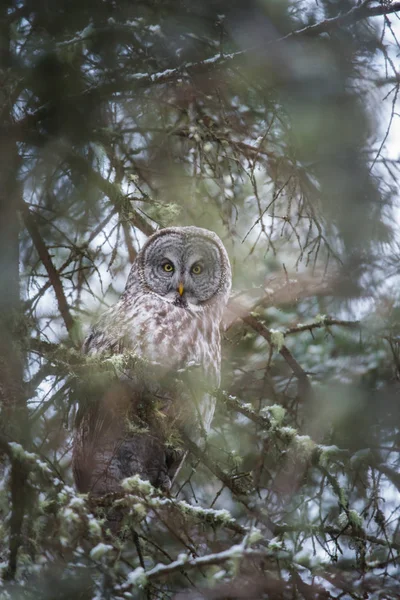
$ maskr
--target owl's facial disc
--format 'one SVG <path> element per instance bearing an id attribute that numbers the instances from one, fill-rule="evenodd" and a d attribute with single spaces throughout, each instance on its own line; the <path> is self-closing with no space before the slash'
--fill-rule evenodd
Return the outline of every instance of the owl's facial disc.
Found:
<path id="1" fill-rule="evenodd" d="M 218 248 L 213 242 L 201 237 L 188 237 L 176 234 L 165 237 L 155 238 L 153 243 L 148 246 L 143 259 L 144 267 L 144 274 L 146 286 L 156 293 L 177 306 L 185 307 L 192 305 L 196 306 L 211 299 L 215 294 L 220 286 L 222 274 L 220 253 Z"/>

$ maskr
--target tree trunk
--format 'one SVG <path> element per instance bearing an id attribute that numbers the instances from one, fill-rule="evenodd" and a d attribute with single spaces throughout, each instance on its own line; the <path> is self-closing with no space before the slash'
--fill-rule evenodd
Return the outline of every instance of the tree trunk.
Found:
<path id="1" fill-rule="evenodd" d="M 0 16 L 0 69 L 4 83 L 0 92 L 1 122 L 0 127 L 0 307 L 0 433 L 6 441 L 17 441 L 25 446 L 28 435 L 28 424 L 23 384 L 23 364 L 21 346 L 22 321 L 20 310 L 19 269 L 19 227 L 18 206 L 20 199 L 20 187 L 18 181 L 18 175 L 20 160 L 16 141 L 11 134 L 13 123 L 13 116 L 10 109 L 17 84 L 11 77 L 12 56 L 10 46 L 9 25 L 7 15 L 9 7 L 3 3 Z M 21 543 L 21 534 L 26 498 L 26 472 L 22 461 L 16 457 L 12 461 L 11 479 L 10 486 L 12 499 L 8 567 L 5 577 L 13 579 L 16 571 L 18 550 Z"/>

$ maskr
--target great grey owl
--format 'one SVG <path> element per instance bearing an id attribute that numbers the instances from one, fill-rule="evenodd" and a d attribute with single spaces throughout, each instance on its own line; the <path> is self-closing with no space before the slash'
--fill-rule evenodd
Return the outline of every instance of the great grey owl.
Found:
<path id="1" fill-rule="evenodd" d="M 124 292 L 119 301 L 102 316 L 85 341 L 84 351 L 95 357 L 125 357 L 127 352 L 132 358 L 121 370 L 117 381 L 103 389 L 81 412 L 77 422 L 73 454 L 73 469 L 78 491 L 99 494 L 119 491 L 122 479 L 137 474 L 162 489 L 168 489 L 181 458 L 168 438 L 173 427 L 183 430 L 198 445 L 209 431 L 215 408 L 215 399 L 211 392 L 220 384 L 220 325 L 231 287 L 231 267 L 225 247 L 219 237 L 211 231 L 193 226 L 162 229 L 149 238 L 138 255 L 131 269 Z"/>

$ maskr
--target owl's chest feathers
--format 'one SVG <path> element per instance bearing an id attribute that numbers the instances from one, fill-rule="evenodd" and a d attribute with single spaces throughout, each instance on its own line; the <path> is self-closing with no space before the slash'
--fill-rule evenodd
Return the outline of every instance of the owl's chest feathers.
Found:
<path id="1" fill-rule="evenodd" d="M 212 312 L 210 307 L 199 308 L 195 311 L 188 310 L 174 305 L 157 296 L 149 294 L 133 302 L 126 313 L 126 306 L 124 310 L 127 317 L 125 321 L 123 334 L 125 343 L 140 356 L 148 360 L 161 363 L 165 366 L 178 369 L 196 365 L 202 366 L 206 374 L 218 380 L 220 360 L 220 344 L 219 317 Z"/>

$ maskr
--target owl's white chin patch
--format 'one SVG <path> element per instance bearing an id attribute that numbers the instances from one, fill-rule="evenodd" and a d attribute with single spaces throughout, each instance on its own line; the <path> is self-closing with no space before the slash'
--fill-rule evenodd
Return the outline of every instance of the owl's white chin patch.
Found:
<path id="1" fill-rule="evenodd" d="M 185 293 L 182 297 L 175 292 L 170 292 L 164 296 L 158 296 L 165 301 L 178 307 L 195 312 L 202 310 L 201 306 L 196 298 L 190 295 L 188 297 Z"/>
<path id="2" fill-rule="evenodd" d="M 196 303 L 192 303 L 189 301 L 187 305 L 189 310 L 190 310 L 193 312 L 202 312 L 203 310 L 203 308 L 201 304 L 199 304 L 196 300 Z"/>
<path id="3" fill-rule="evenodd" d="M 184 295 L 184 299 L 185 298 L 187 304 L 191 307 L 199 306 L 199 302 L 197 298 L 193 296 L 188 296 Z"/>

